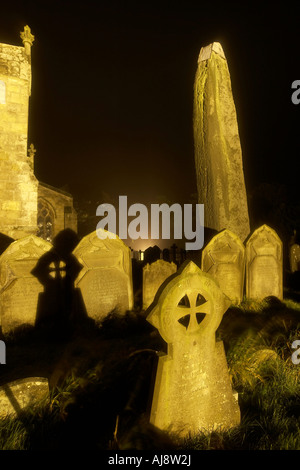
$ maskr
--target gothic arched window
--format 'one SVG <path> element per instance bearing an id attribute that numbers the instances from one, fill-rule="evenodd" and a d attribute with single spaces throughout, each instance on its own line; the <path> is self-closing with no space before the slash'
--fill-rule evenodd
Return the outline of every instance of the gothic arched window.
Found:
<path id="1" fill-rule="evenodd" d="M 38 202 L 38 216 L 37 221 L 38 229 L 37 236 L 52 243 L 54 231 L 54 213 L 50 205 L 45 201 L 40 199 Z"/>

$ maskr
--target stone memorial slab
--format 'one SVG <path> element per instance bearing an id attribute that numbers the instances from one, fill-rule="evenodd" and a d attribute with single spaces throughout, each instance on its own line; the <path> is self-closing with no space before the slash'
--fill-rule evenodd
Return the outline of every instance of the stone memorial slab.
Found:
<path id="1" fill-rule="evenodd" d="M 220 43 L 215 42 L 202 48 L 200 52 L 194 86 L 194 139 L 196 174 L 198 194 L 198 202 L 204 204 L 205 226 L 218 231 L 228 229 L 239 236 L 243 242 L 250 233 L 247 197 L 244 178 L 242 154 L 235 106 L 232 93 L 231 81 L 227 62 L 224 52 Z"/>
<path id="2" fill-rule="evenodd" d="M 117 236 L 111 238 L 113 234 L 101 229 L 101 231 L 107 233 L 110 237 L 103 239 L 99 238 L 96 231 L 84 237 L 73 251 L 73 253 L 83 267 L 75 281 L 75 287 L 80 288 L 88 316 L 96 321 L 100 321 L 112 311 L 122 314 L 133 308 L 133 292 L 132 277 L 131 254 L 130 248 Z"/>
<path id="3" fill-rule="evenodd" d="M 268 296 L 275 296 L 282 300 L 283 296 L 283 255 L 282 242 L 275 231 L 267 225 L 263 225 L 255 231 L 248 240 L 246 244 L 246 297 L 252 299 L 261 300 Z"/>
<path id="4" fill-rule="evenodd" d="M 52 245 L 48 242 L 34 235 L 29 235 L 10 244 L 0 257 L 0 326 L 4 334 L 24 324 L 34 325 L 37 311 L 38 296 L 44 290 L 42 285 L 31 272 L 41 256 L 51 249 Z"/>
<path id="5" fill-rule="evenodd" d="M 39 401 L 45 399 L 49 393 L 49 388 L 48 379 L 43 377 L 30 377 L 28 378 L 20 379 L 0 386 L 0 418 L 4 418 L 8 416 L 13 417 L 19 417 L 26 407 L 31 407 L 39 403 Z"/>
<path id="6" fill-rule="evenodd" d="M 158 260 L 153 263 L 147 264 L 143 267 L 143 308 L 147 309 L 153 301 L 158 289 L 161 285 L 166 279 L 177 271 L 177 265 L 171 261 L 171 263 L 163 260 Z"/>
<path id="7" fill-rule="evenodd" d="M 244 284 L 245 262 L 245 248 L 240 238 L 229 230 L 225 229 L 214 237 L 205 247 L 202 252 L 201 269 L 205 272 L 211 274 L 213 278 L 217 280 L 221 289 L 229 298 L 234 304 L 238 304 L 243 300 Z"/>
<path id="8" fill-rule="evenodd" d="M 195 434 L 202 430 L 227 429 L 239 424 L 240 420 L 240 412 L 236 395 L 232 390 L 223 343 L 216 342 L 215 333 L 230 302 L 210 275 L 201 271 L 197 265 L 191 261 L 181 266 L 175 275 L 161 288 L 149 310 L 148 321 L 159 330 L 160 334 L 168 345 L 168 354 L 160 356 L 157 371 L 150 420 L 152 424 L 160 429 L 176 434 L 182 437 Z"/>

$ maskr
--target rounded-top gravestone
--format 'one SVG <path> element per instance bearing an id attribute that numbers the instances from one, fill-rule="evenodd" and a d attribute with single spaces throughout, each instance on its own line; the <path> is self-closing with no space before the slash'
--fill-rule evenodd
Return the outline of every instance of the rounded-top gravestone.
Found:
<path id="1" fill-rule="evenodd" d="M 52 249 L 52 244 L 34 235 L 29 235 L 10 244 L 0 257 L 0 323 L 2 331 L 4 334 L 24 324 L 31 325 L 35 324 L 39 294 L 43 291 L 43 286 L 32 273 L 33 270 L 41 256 Z"/>
<path id="2" fill-rule="evenodd" d="M 120 314 L 124 314 L 128 310 L 133 309 L 133 294 L 132 277 L 131 254 L 130 248 L 116 235 L 101 229 L 102 234 L 102 238 L 99 238 L 96 231 L 84 237 L 73 251 L 73 253 L 83 267 L 78 276 L 75 282 L 75 287 L 80 288 L 87 313 L 89 317 L 97 321 L 101 321 L 106 316 L 113 311 Z M 104 239 L 104 233 L 108 237 Z"/>

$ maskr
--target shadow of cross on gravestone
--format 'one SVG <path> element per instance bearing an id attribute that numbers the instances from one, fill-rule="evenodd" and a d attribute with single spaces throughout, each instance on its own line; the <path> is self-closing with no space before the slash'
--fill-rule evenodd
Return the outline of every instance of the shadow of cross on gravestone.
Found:
<path id="1" fill-rule="evenodd" d="M 66 263 L 63 261 L 62 260 L 58 261 L 56 260 L 55 262 L 51 262 L 49 266 L 49 275 L 53 278 L 55 279 L 60 278 L 64 278 L 66 275 Z"/>
<path id="2" fill-rule="evenodd" d="M 245 247 L 239 237 L 227 229 L 224 229 L 212 238 L 202 251 L 201 262 L 201 269 L 214 277 L 217 281 L 221 289 L 234 304 L 239 304 L 243 299 L 244 282 L 245 272 Z"/>
<path id="3" fill-rule="evenodd" d="M 168 345 L 168 354 L 160 356 L 157 369 L 150 420 L 153 425 L 183 438 L 189 434 L 196 434 L 200 431 L 211 431 L 217 428 L 222 429 L 227 429 L 240 423 L 240 413 L 236 397 L 232 390 L 224 348 L 221 341 L 216 341 L 215 333 L 230 302 L 226 295 L 222 292 L 217 283 L 210 275 L 201 271 L 197 265 L 190 261 L 183 264 L 176 274 L 167 279 L 158 292 L 153 302 L 147 311 L 147 321 L 157 328 L 160 334 Z"/>
<path id="4" fill-rule="evenodd" d="M 72 252 L 77 243 L 77 235 L 70 229 L 66 229 L 58 234 L 53 241 L 53 248 L 40 258 L 32 273 L 41 283 L 44 287 L 44 291 L 39 295 L 36 322 L 36 326 L 46 326 L 50 328 L 60 329 L 62 332 L 69 328 L 74 326 L 79 322 L 87 319 L 87 314 L 81 294 L 80 290 L 74 287 L 75 280 L 82 268 L 82 266 Z"/>

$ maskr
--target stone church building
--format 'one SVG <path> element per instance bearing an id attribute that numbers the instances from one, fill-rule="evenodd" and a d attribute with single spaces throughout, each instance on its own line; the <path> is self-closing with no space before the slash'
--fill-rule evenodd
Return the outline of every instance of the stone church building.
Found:
<path id="1" fill-rule="evenodd" d="M 77 215 L 73 205 L 73 198 L 71 194 L 44 183 L 38 181 L 34 173 L 34 156 L 35 150 L 33 145 L 28 146 L 28 120 L 29 98 L 31 94 L 31 48 L 34 38 L 29 27 L 25 26 L 24 31 L 20 34 L 24 47 L 0 44 L 0 233 L 14 239 L 18 239 L 30 234 L 34 234 L 51 241 L 56 234 L 67 227 L 77 231 Z"/>

